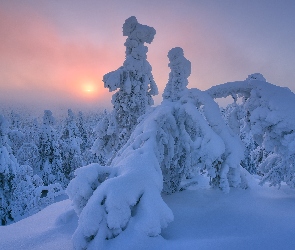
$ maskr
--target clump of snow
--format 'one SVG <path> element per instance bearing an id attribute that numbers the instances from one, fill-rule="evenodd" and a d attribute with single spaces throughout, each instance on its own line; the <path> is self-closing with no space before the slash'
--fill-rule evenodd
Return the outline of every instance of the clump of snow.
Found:
<path id="1" fill-rule="evenodd" d="M 75 177 L 69 184 L 67 188 L 67 193 L 69 197 L 73 202 L 73 205 L 76 212 L 79 215 L 87 203 L 89 199 L 93 194 L 93 193 L 102 182 L 106 180 L 106 179 L 110 174 L 112 170 L 111 168 L 103 167 L 98 164 L 94 163 L 75 170 Z"/>
<path id="2" fill-rule="evenodd" d="M 258 80 L 259 81 L 266 82 L 266 80 L 262 74 L 260 73 L 256 73 L 249 75 L 246 79 L 246 81 Z"/>
<path id="3" fill-rule="evenodd" d="M 123 25 L 123 34 L 124 36 L 128 36 L 129 39 L 130 37 L 130 41 L 136 41 L 140 43 L 145 43 L 145 42 L 150 44 L 153 40 L 156 33 L 156 30 L 152 27 L 146 26 L 148 25 L 143 25 L 139 23 L 138 22 L 135 16 L 132 16 L 128 18 Z"/>

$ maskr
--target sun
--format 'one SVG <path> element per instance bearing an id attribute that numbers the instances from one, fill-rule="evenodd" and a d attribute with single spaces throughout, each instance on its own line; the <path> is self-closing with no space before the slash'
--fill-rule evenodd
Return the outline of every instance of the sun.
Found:
<path id="1" fill-rule="evenodd" d="M 93 92 L 94 91 L 94 87 L 91 85 L 86 85 L 84 91 L 87 92 Z"/>
<path id="2" fill-rule="evenodd" d="M 84 93 L 85 94 L 95 94 L 97 91 L 97 87 L 94 81 L 86 81 L 82 83 L 82 90 Z"/>
<path id="3" fill-rule="evenodd" d="M 99 83 L 99 79 L 97 79 L 94 77 L 77 77 L 76 81 L 74 81 L 74 86 L 76 87 L 72 88 L 72 89 L 76 96 L 82 100 L 87 101 L 91 101 L 96 100 L 103 97 L 105 93 L 104 88 L 101 87 Z"/>

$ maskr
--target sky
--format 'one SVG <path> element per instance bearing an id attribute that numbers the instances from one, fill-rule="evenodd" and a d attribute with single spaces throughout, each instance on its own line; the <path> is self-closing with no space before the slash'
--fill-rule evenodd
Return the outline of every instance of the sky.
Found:
<path id="1" fill-rule="evenodd" d="M 163 90 L 168 80 L 169 71 L 167 53 L 172 47 L 182 47 L 186 58 L 192 62 L 192 73 L 189 79 L 189 87 L 204 90 L 221 83 L 246 79 L 249 74 L 258 72 L 263 74 L 267 81 L 273 84 L 289 88 L 295 93 L 295 28 L 295 1 L 291 0 L 222 0 L 152 0 L 146 1 L 132 0 L 0 0 L 0 106 L 28 107 L 53 110 L 62 108 L 87 109 L 111 108 L 111 93 L 103 87 L 103 75 L 118 68 L 124 63 L 125 55 L 124 38 L 122 32 L 122 25 L 129 16 L 136 16 L 139 23 L 154 27 L 157 31 L 154 40 L 148 47 L 147 58 L 153 68 L 152 72 L 160 93 L 154 99 L 156 104 L 161 103 Z"/>

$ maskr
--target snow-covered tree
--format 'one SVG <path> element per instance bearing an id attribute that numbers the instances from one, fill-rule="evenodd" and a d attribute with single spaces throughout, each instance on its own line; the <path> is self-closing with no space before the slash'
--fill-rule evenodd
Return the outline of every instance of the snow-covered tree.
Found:
<path id="1" fill-rule="evenodd" d="M 234 103 L 230 104 L 225 108 L 222 108 L 221 111 L 227 125 L 231 128 L 233 132 L 239 135 L 245 147 L 244 158 L 241 162 L 241 166 L 247 170 L 251 174 L 257 174 L 257 167 L 259 164 L 259 155 L 255 153 L 259 153 L 258 149 L 258 145 L 253 138 L 250 127 L 246 121 L 247 113 L 245 109 L 243 104 L 238 104 L 236 98 L 234 98 Z"/>
<path id="2" fill-rule="evenodd" d="M 20 130 L 21 124 L 21 119 L 19 114 L 13 111 L 11 111 L 10 114 L 10 124 L 11 130 Z"/>
<path id="3" fill-rule="evenodd" d="M 172 153 L 172 160 L 170 164 L 165 163 L 162 169 L 164 177 L 164 191 L 168 193 L 174 192 L 179 190 L 181 181 L 184 177 L 189 178 L 193 176 L 199 168 L 206 170 L 211 178 L 211 184 L 227 192 L 231 186 L 235 187 L 243 185 L 240 175 L 240 166 L 239 164 L 243 154 L 243 147 L 237 135 L 232 132 L 224 122 L 221 116 L 218 105 L 205 93 L 196 89 L 188 90 L 187 87 L 188 82 L 187 78 L 191 73 L 190 62 L 184 57 L 182 48 L 174 48 L 169 51 L 168 56 L 170 61 L 169 66 L 171 70 L 168 83 L 163 94 L 164 99 L 163 104 L 168 101 L 173 102 L 175 119 L 177 127 L 174 131 L 180 131 L 178 136 L 173 141 L 175 147 Z M 231 156 L 235 153 L 235 157 Z"/>
<path id="4" fill-rule="evenodd" d="M 53 183 L 58 182 L 64 179 L 64 176 L 62 172 L 62 164 L 57 133 L 53 126 L 54 122 L 54 118 L 50 110 L 45 110 L 43 118 L 43 125 L 41 129 L 38 147 L 39 151 L 39 162 L 38 160 L 39 168 L 37 174 L 41 176 L 43 180 L 45 185 L 48 185 Z"/>
<path id="5" fill-rule="evenodd" d="M 33 174 L 32 168 L 26 165 L 19 165 L 10 148 L 7 142 L 8 124 L 4 117 L 0 115 L 0 216 L 1 224 L 4 225 L 14 222 L 40 211 L 40 207 L 36 202 L 37 197 L 35 193 L 36 188 L 41 187 L 43 183 L 40 177 Z"/>
<path id="6" fill-rule="evenodd" d="M 104 76 L 104 84 L 112 90 L 120 89 L 113 97 L 114 112 L 110 115 L 105 115 L 98 128 L 102 136 L 94 143 L 93 150 L 106 156 L 110 166 L 94 163 L 75 170 L 75 177 L 68 185 L 67 192 L 79 217 L 79 224 L 73 236 L 74 248 L 79 249 L 94 249 L 107 247 L 107 241 L 117 237 L 128 237 L 131 231 L 136 231 L 136 235 L 158 236 L 162 230 L 173 218 L 173 214 L 161 197 L 162 192 L 171 193 L 181 190 L 183 180 L 194 175 L 195 171 L 202 169 L 208 173 L 211 185 L 228 193 L 231 187 L 247 188 L 246 171 L 240 166 L 245 158 L 245 148 L 240 138 L 242 128 L 251 132 L 251 138 L 264 150 L 269 152 L 259 166 L 264 175 L 262 182 L 270 181 L 272 185 L 279 185 L 283 181 L 292 187 L 295 186 L 294 162 L 295 156 L 295 114 L 293 110 L 295 106 L 295 96 L 290 90 L 267 83 L 264 77 L 258 73 L 250 75 L 246 80 L 215 86 L 205 91 L 187 88 L 188 80 L 191 71 L 190 63 L 184 56 L 182 48 L 174 48 L 168 52 L 170 72 L 168 82 L 163 95 L 164 100 L 158 107 L 147 109 L 148 105 L 138 105 L 139 109 L 135 109 L 138 100 L 149 100 L 146 95 L 147 87 L 141 92 L 140 86 L 147 86 L 146 80 L 151 84 L 151 78 L 145 78 L 146 74 L 141 74 L 143 68 L 141 62 L 145 49 L 144 42 L 151 42 L 155 33 L 152 28 L 139 24 L 134 16 L 124 21 L 123 34 L 128 36 L 126 43 L 126 60 L 121 68 Z M 224 122 L 219 107 L 213 99 L 230 96 L 236 99 L 243 97 L 243 110 L 235 103 Z M 144 98 L 140 99 L 136 93 L 143 93 Z M 131 115 L 131 111 L 137 115 L 136 119 Z M 113 147 L 116 154 L 112 153 Z"/>
<path id="7" fill-rule="evenodd" d="M 14 154 L 17 159 L 18 163 L 21 165 L 28 165 L 32 168 L 34 173 L 38 173 L 38 169 L 39 167 L 38 163 L 39 159 L 39 151 L 37 146 L 39 142 L 39 128 L 38 123 L 36 118 L 34 118 L 32 122 L 32 120 L 28 121 L 27 122 L 24 126 L 23 131 L 24 136 L 23 137 L 22 143 L 18 143 L 18 145 L 16 144 L 17 140 L 16 140 L 11 137 L 12 133 L 10 131 L 9 135 L 10 141 L 14 141 L 15 142 L 10 144 L 15 145 L 16 145 Z"/>
<path id="8" fill-rule="evenodd" d="M 67 192 L 79 217 L 79 225 L 73 237 L 75 248 L 79 249 L 103 247 L 106 239 L 112 239 L 127 230 L 136 230 L 140 234 L 155 236 L 161 232 L 161 228 L 165 227 L 173 218 L 172 212 L 161 198 L 161 192 L 171 193 L 179 190 L 181 186 L 181 180 L 193 174 L 194 170 L 202 168 L 207 170 L 212 179 L 211 184 L 220 188 L 226 192 L 232 187 L 245 185 L 241 176 L 239 164 L 243 157 L 243 147 L 241 141 L 226 125 L 221 116 L 218 106 L 207 93 L 196 89 L 192 90 L 186 90 L 187 78 L 190 73 L 190 63 L 184 58 L 182 49 L 174 48 L 169 53 L 171 72 L 168 84 L 174 84 L 177 88 L 166 87 L 165 100 L 157 107 L 143 115 L 128 141 L 120 150 L 112 161 L 110 167 L 103 167 L 98 164 L 89 165 L 76 170 L 76 176 L 69 184 Z M 178 86 L 182 86 L 182 96 L 177 96 Z M 177 60 L 177 67 L 171 67 L 176 64 L 173 60 Z M 203 114 L 198 110 L 201 106 Z"/>
<path id="9" fill-rule="evenodd" d="M 163 155 L 165 159 L 162 168 L 164 183 L 163 191 L 167 193 L 171 193 L 176 191 L 180 188 L 180 184 L 183 177 L 189 177 L 193 174 L 194 170 L 192 170 L 192 159 L 191 155 L 192 151 L 192 147 L 188 146 L 187 139 L 197 136 L 196 134 L 197 130 L 192 117 L 179 107 L 175 107 L 175 116 L 181 117 L 181 119 L 173 121 L 175 132 L 171 133 L 172 138 L 170 138 L 170 146 L 166 145 L 166 151 L 168 152 L 172 151 L 172 154 Z M 182 48 L 177 47 L 170 50 L 168 54 L 169 62 L 168 66 L 170 67 L 171 71 L 169 74 L 169 78 L 163 94 L 163 99 L 172 102 L 177 102 L 183 95 L 187 94 L 188 88 L 187 90 L 188 81 L 187 79 L 191 73 L 191 62 L 185 58 Z M 177 127 L 182 127 L 182 131 L 180 133 L 174 133 L 177 131 L 179 131 Z M 174 145 L 174 149 L 170 148 L 172 144 Z M 168 125 L 171 126 L 172 123 Z"/>
<path id="10" fill-rule="evenodd" d="M 107 165 L 109 163 L 109 159 L 112 159 L 115 151 L 115 147 L 118 146 L 114 143 L 118 142 L 118 136 L 116 133 L 117 128 L 115 119 L 114 118 L 113 113 L 109 113 L 105 110 L 102 118 L 99 122 L 95 129 L 96 133 L 99 137 L 95 140 L 91 149 L 92 153 L 94 153 L 99 164 L 103 165 Z"/>
<path id="11" fill-rule="evenodd" d="M 74 114 L 70 108 L 68 111 L 68 115 L 65 126 L 64 126 L 61 138 L 61 151 L 62 167 L 60 171 L 62 172 L 65 178 L 61 183 L 66 187 L 71 179 L 74 177 L 74 171 L 83 165 L 80 146 L 82 142 L 80 136 L 80 132 L 77 126 L 75 121 Z"/>
<path id="12" fill-rule="evenodd" d="M 103 153 L 97 153 L 97 154 L 93 151 L 91 149 L 93 145 L 95 140 L 102 134 L 106 134 L 104 130 L 102 133 L 98 132 L 98 129 L 100 122 L 104 116 L 103 112 L 92 113 L 82 114 L 82 112 L 79 112 L 77 126 L 79 130 L 80 134 L 81 141 L 82 141 L 80 146 L 82 158 L 85 165 L 87 165 L 91 163 L 95 163 L 99 162 L 100 164 L 104 164 L 101 160 L 101 156 L 103 156 Z"/>
<path id="13" fill-rule="evenodd" d="M 16 173 L 13 180 L 13 184 L 11 200 L 10 202 L 11 214 L 14 222 L 18 221 L 35 213 L 41 210 L 41 207 L 36 204 L 37 197 L 35 192 L 36 188 L 37 188 L 43 185 L 43 182 L 39 176 L 33 174 L 33 170 L 30 166 L 26 165 L 21 165 L 16 167 Z"/>
<path id="14" fill-rule="evenodd" d="M 8 128 L 8 123 L 6 119 L 0 114 L 0 214 L 1 224 L 4 225 L 8 223 L 13 220 L 11 213 L 11 209 L 10 205 L 12 197 L 11 191 L 13 188 L 13 180 L 16 174 L 17 162 L 15 158 L 12 154 L 11 148 L 9 147 L 7 138 Z"/>
<path id="15" fill-rule="evenodd" d="M 22 145 L 24 142 L 25 136 L 21 131 L 17 130 L 11 130 L 8 132 L 8 136 L 10 144 L 12 151 L 13 154 L 16 155 L 18 150 Z"/>
<path id="16" fill-rule="evenodd" d="M 37 145 L 39 142 L 39 125 L 37 119 L 38 118 L 34 118 L 32 122 L 31 120 L 27 125 L 24 132 L 25 133 L 25 137 L 24 142 L 27 143 L 31 143 Z"/>
<path id="17" fill-rule="evenodd" d="M 148 49 L 143 43 L 151 43 L 153 40 L 156 32 L 154 28 L 140 24 L 134 16 L 133 17 L 128 18 L 123 25 L 123 36 L 128 36 L 125 43 L 126 49 L 126 57 L 122 67 L 116 70 L 107 74 L 103 78 L 104 86 L 111 91 L 119 90 L 112 96 L 112 102 L 114 109 L 107 121 L 103 121 L 103 127 L 108 126 L 99 136 L 98 140 L 93 147 L 93 151 L 101 158 L 108 158 L 109 155 L 113 156 L 128 140 L 137 123 L 138 118 L 146 112 L 153 103 L 152 96 L 158 94 L 158 90 L 152 74 L 152 66 L 148 63 L 146 54 Z M 107 156 L 102 155 L 101 149 L 105 144 L 112 145 L 112 152 L 108 152 Z"/>
<path id="18" fill-rule="evenodd" d="M 190 76 L 191 72 L 191 65 L 190 61 L 185 58 L 184 55 L 183 49 L 179 47 L 178 47 L 171 49 L 168 54 L 168 56 L 170 63 L 167 65 L 170 67 L 171 71 L 169 74 L 169 79 L 167 84 L 164 90 L 163 97 L 164 101 L 166 98 L 167 100 L 176 101 L 180 99 L 185 93 L 187 90 L 188 80 L 186 79 Z"/>
<path id="19" fill-rule="evenodd" d="M 24 165 L 28 165 L 33 168 L 34 173 L 37 173 L 38 171 L 39 157 L 39 151 L 36 145 L 32 142 L 30 143 L 26 142 L 21 146 L 17 152 L 16 157 L 18 161 L 19 164 Z"/>
<path id="20" fill-rule="evenodd" d="M 174 103 L 170 102 L 163 103 L 152 112 L 145 115 L 140 123 L 135 129 L 127 143 L 122 148 L 113 160 L 110 167 L 102 167 L 98 164 L 93 164 L 76 170 L 76 176 L 69 184 L 67 192 L 79 217 L 79 225 L 73 237 L 74 244 L 77 249 L 103 247 L 106 239 L 111 239 L 124 232 L 127 227 L 149 236 L 157 236 L 173 217 L 171 212 L 160 196 L 162 191 L 171 193 L 178 190 L 180 185 L 180 179 L 177 175 L 179 170 L 181 177 L 185 177 L 185 170 L 193 165 L 197 168 L 205 167 L 208 171 L 212 178 L 216 178 L 215 184 L 227 192 L 230 186 L 238 186 L 241 182 L 239 170 L 239 163 L 243 155 L 242 147 L 236 137 L 224 138 L 229 135 L 221 130 L 226 128 L 221 125 L 214 115 L 217 108 L 208 114 L 208 118 L 214 120 L 216 133 L 198 112 L 193 102 L 188 102 L 183 104 L 179 101 Z M 185 128 L 198 128 L 195 131 Z M 163 191 L 163 174 L 165 187 Z M 214 163 L 220 161 L 220 165 Z M 200 91 L 199 95 L 205 94 Z M 198 93 L 194 93 L 195 98 Z M 212 111 L 212 107 L 208 108 Z"/>
<path id="21" fill-rule="evenodd" d="M 247 115 L 245 120 L 250 128 L 253 138 L 260 148 L 266 151 L 266 157 L 259 167 L 259 169 L 264 176 L 261 183 L 270 182 L 271 185 L 280 186 L 281 182 L 285 182 L 291 187 L 295 187 L 295 131 L 295 115 L 294 111 L 295 103 L 295 94 L 291 92 L 288 88 L 284 88 L 268 83 L 260 73 L 251 74 L 245 81 L 227 83 L 210 88 L 207 93 L 214 98 L 217 98 L 236 95 L 243 96 L 244 100 L 244 105 Z"/>
<path id="22" fill-rule="evenodd" d="M 88 147 L 89 145 L 87 130 L 86 129 L 84 117 L 82 112 L 80 110 L 78 114 L 78 119 L 77 126 L 79 131 L 80 137 L 82 141 L 80 146 L 82 154 L 83 153 L 84 153 Z"/>

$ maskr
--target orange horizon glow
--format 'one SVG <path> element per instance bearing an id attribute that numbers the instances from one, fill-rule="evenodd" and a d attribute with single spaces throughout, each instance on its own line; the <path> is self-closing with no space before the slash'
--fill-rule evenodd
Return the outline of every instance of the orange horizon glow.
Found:
<path id="1" fill-rule="evenodd" d="M 75 91 L 79 91 L 83 98 L 88 99 L 98 98 L 103 95 L 104 90 L 99 86 L 97 80 L 79 80 L 77 86 L 78 84 L 78 89 Z"/>
<path id="2" fill-rule="evenodd" d="M 130 16 L 130 8 L 118 8 L 127 4 L 119 1 L 111 1 L 107 2 L 93 1 L 93 7 L 77 2 L 65 8 L 66 4 L 53 1 L 26 1 L 0 1 L 0 102 L 8 105 L 18 103 L 22 106 L 26 104 L 32 106 L 41 106 L 47 109 L 52 105 L 57 105 L 69 107 L 75 105 L 79 107 L 84 105 L 105 108 L 111 107 L 112 95 L 116 92 L 111 92 L 103 86 L 103 75 L 115 70 L 124 64 L 125 52 L 124 43 L 126 39 L 122 34 L 122 25 L 125 19 Z M 236 15 L 237 22 L 230 21 L 233 17 L 230 8 L 214 8 L 212 4 L 201 4 L 192 0 L 190 4 L 177 3 L 168 5 L 164 8 L 155 8 L 156 4 L 145 3 L 147 8 L 141 8 L 141 3 L 135 4 L 140 8 L 132 14 L 137 16 L 140 23 L 156 28 L 155 40 L 150 44 L 145 44 L 148 48 L 147 59 L 152 67 L 152 73 L 160 94 L 154 97 L 155 105 L 160 104 L 162 100 L 162 93 L 168 81 L 170 69 L 168 63 L 167 52 L 174 47 L 182 47 L 186 58 L 191 61 L 192 69 L 188 87 L 204 90 L 212 86 L 226 82 L 246 79 L 249 74 L 256 72 L 262 73 L 268 81 L 288 87 L 294 92 L 295 88 L 293 82 L 293 54 L 289 53 L 294 45 L 277 47 L 277 43 L 287 45 L 291 40 L 291 25 L 284 25 L 283 33 L 276 29 L 277 25 L 253 25 L 254 21 L 249 23 L 248 12 L 241 11 L 243 18 Z M 119 10 L 115 18 L 108 11 L 96 12 L 100 4 L 105 9 L 113 9 L 113 5 Z M 274 42 L 273 34 L 279 34 L 280 42 Z M 261 19 L 260 13 L 256 17 L 256 21 Z M 232 9 L 238 10 L 239 3 Z M 152 19 L 150 13 L 155 13 Z M 275 24 L 280 20 L 274 19 Z M 249 29 L 244 29 L 250 24 Z M 132 4 L 135 11 L 136 6 Z"/>
<path id="3" fill-rule="evenodd" d="M 61 35 L 53 24 L 32 10 L 27 10 L 14 9 L 13 14 L 9 14 L 0 9 L 0 37 L 3 38 L 0 47 L 0 66 L 2 62 L 6 68 L 0 68 L 0 100 L 6 102 L 17 101 L 21 103 L 27 102 L 34 103 L 42 103 L 49 106 L 52 104 L 70 105 L 77 103 L 84 105 L 95 103 L 106 106 L 110 106 L 112 93 L 103 87 L 102 76 L 117 67 L 113 64 L 119 65 L 122 60 L 118 55 L 118 51 L 107 44 L 94 44 L 84 37 L 80 37 L 74 41 L 69 41 L 63 40 Z M 26 18 L 25 12 L 30 14 L 30 18 Z M 7 27 L 11 29 L 7 34 Z M 121 48 L 123 54 L 125 49 Z"/>
<path id="4" fill-rule="evenodd" d="M 84 81 L 81 83 L 82 89 L 84 92 L 89 93 L 94 93 L 98 91 L 96 84 L 93 80 L 87 80 L 89 81 Z"/>

